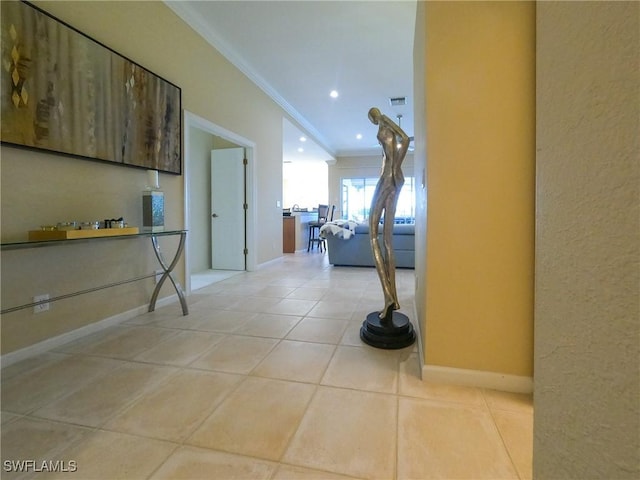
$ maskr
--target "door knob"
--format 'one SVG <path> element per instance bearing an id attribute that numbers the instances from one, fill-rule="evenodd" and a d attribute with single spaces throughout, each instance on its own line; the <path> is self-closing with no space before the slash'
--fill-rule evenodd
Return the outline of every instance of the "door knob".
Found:
<path id="1" fill-rule="evenodd" d="M 218 214 L 214 213 L 212 214 L 212 218 L 217 218 L 218 216 Z"/>

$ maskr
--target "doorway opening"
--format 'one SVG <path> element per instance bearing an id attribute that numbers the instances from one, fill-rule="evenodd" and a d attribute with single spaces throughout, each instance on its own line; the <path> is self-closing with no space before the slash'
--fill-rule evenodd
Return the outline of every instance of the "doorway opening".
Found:
<path id="1" fill-rule="evenodd" d="M 184 153 L 185 157 L 183 177 L 185 201 L 185 227 L 188 231 L 185 252 L 185 287 L 187 294 L 216 282 L 255 268 L 254 206 L 254 143 L 185 110 Z M 236 262 L 220 264 L 220 258 L 226 259 L 233 256 Z M 228 161 L 230 152 L 235 152 L 234 157 Z M 240 170 L 235 166 L 237 161 L 241 162 Z"/>

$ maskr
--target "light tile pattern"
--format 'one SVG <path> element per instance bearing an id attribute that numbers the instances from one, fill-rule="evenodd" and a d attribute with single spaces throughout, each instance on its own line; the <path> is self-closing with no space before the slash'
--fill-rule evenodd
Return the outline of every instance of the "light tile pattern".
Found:
<path id="1" fill-rule="evenodd" d="M 326 253 L 294 253 L 257 271 L 238 274 L 197 290 L 189 297 L 190 315 L 184 317 L 176 303 L 2 370 L 2 463 L 29 459 L 58 462 L 58 468 L 78 465 L 73 478 L 118 479 L 424 479 L 531 479 L 533 409 L 531 396 L 424 382 L 419 379 L 420 366 L 416 346 L 392 352 L 366 346 L 359 338 L 359 327 L 368 313 L 382 307 L 382 295 L 375 269 L 328 266 Z M 414 271 L 398 269 L 397 282 L 403 313 L 413 318 Z M 72 478 L 69 472 L 36 473 L 32 466 L 21 472 L 2 470 L 2 478 Z"/>

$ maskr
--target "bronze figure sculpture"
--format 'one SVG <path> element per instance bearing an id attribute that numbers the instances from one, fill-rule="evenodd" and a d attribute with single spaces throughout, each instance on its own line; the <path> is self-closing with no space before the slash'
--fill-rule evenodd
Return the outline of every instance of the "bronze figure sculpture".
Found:
<path id="1" fill-rule="evenodd" d="M 368 116 L 371 122 L 379 127 L 377 138 L 383 150 L 383 159 L 381 175 L 374 192 L 369 216 L 370 240 L 374 261 L 381 283 L 385 300 L 383 309 L 380 313 L 381 320 L 390 318 L 392 311 L 400 309 L 397 297 L 395 281 L 395 258 L 392 243 L 393 228 L 398 196 L 404 183 L 404 177 L 401 166 L 409 146 L 409 138 L 403 130 L 375 107 L 369 110 Z M 379 225 L 384 213 L 383 234 L 383 253 L 379 240 Z"/>
<path id="2" fill-rule="evenodd" d="M 384 306 L 381 311 L 369 314 L 362 326 L 360 336 L 368 344 L 381 348 L 402 348 L 412 344 L 415 339 L 414 329 L 406 316 L 396 311 L 400 308 L 396 289 L 395 272 L 395 257 L 392 243 L 395 213 L 399 194 L 404 183 L 404 177 L 401 167 L 409 146 L 410 140 L 406 133 L 394 122 L 377 108 L 373 107 L 368 111 L 368 117 L 373 124 L 378 126 L 377 138 L 383 150 L 383 154 L 381 175 L 374 192 L 369 217 L 370 240 L 373 257 L 384 295 Z M 382 219 L 382 246 L 380 245 L 379 232 Z"/>

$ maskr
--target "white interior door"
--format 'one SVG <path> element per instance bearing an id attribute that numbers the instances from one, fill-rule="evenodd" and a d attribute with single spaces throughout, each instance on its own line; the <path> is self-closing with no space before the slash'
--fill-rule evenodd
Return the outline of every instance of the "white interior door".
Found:
<path id="1" fill-rule="evenodd" d="M 245 213 L 244 204 L 245 200 L 244 157 L 244 148 L 232 148 L 228 149 L 212 150 L 211 155 L 211 235 L 212 269 L 233 270 L 245 270 Z"/>

